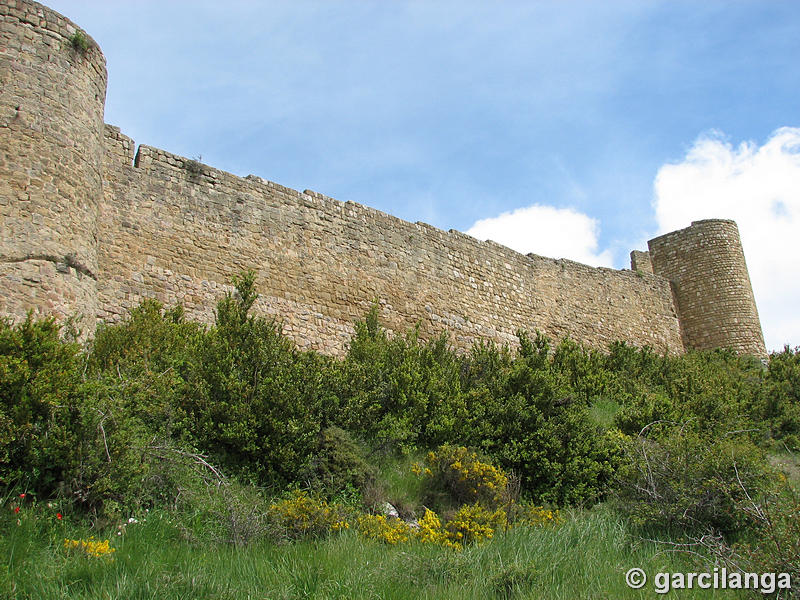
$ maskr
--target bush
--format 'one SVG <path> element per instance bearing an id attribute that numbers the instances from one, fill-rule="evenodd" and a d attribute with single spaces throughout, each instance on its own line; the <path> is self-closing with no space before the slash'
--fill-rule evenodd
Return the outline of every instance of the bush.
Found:
<path id="1" fill-rule="evenodd" d="M 333 532 L 337 532 L 349 528 L 348 513 L 344 507 L 313 497 L 302 491 L 296 490 L 288 498 L 271 504 L 268 511 L 268 516 L 274 532 L 281 539 L 298 539 L 306 537 L 324 537 Z"/>
<path id="2" fill-rule="evenodd" d="M 743 435 L 718 436 L 704 435 L 678 425 L 656 424 L 653 428 L 662 428 L 661 432 L 652 439 L 643 435 L 632 439 L 628 445 L 625 460 L 618 473 L 617 496 L 620 506 L 636 525 L 648 528 L 682 531 L 688 533 L 702 533 L 711 530 L 727 533 L 735 531 L 748 525 L 745 515 L 736 509 L 737 504 L 747 499 L 748 492 L 757 497 L 769 489 L 774 476 L 770 471 L 761 452 Z"/>
<path id="3" fill-rule="evenodd" d="M 523 491 L 540 502 L 563 504 L 592 503 L 604 497 L 619 458 L 613 446 L 609 446 L 601 430 L 591 419 L 587 403 L 575 397 L 563 372 L 553 366 L 549 340 L 538 333 L 533 339 L 520 331 L 520 351 L 514 359 L 505 351 L 483 346 L 475 348 L 465 368 L 465 378 L 472 383 L 466 395 L 468 419 L 464 426 L 463 442 L 489 456 L 504 469 L 519 475 Z"/>
<path id="4" fill-rule="evenodd" d="M 791 573 L 796 579 L 800 571 L 800 498 L 797 492 L 788 485 L 783 485 L 781 489 L 757 502 L 750 498 L 739 502 L 737 509 L 749 517 L 757 542 L 744 542 L 734 546 L 734 552 L 744 557 L 751 566 L 751 571 L 765 573 Z M 793 597 L 800 597 L 800 591 L 795 587 Z"/>
<path id="5" fill-rule="evenodd" d="M 158 348 L 164 336 L 153 336 L 151 330 L 167 328 L 158 306 L 146 304 L 125 323 L 101 329 L 95 343 L 95 352 L 87 358 L 76 344 L 60 338 L 58 326 L 50 319 L 35 321 L 31 317 L 13 328 L 6 322 L 0 326 L 0 417 L 8 433 L 0 443 L 0 485 L 15 485 L 44 498 L 63 496 L 87 511 L 114 513 L 146 507 L 175 497 L 177 484 L 193 469 L 190 453 L 173 439 L 174 423 L 182 421 L 175 396 L 181 381 L 175 352 L 169 348 L 161 349 L 162 362 L 147 353 Z M 173 365 L 160 372 L 167 362 Z"/>
<path id="6" fill-rule="evenodd" d="M 800 450 L 800 347 L 793 350 L 786 346 L 782 352 L 771 354 L 768 369 L 758 402 L 755 408 L 755 418 L 769 426 L 769 438 L 779 445 L 784 446 L 793 451 Z"/>
<path id="7" fill-rule="evenodd" d="M 70 45 L 73 50 L 83 55 L 87 53 L 90 47 L 90 42 L 88 36 L 79 30 L 73 33 L 68 39 Z"/>
<path id="8" fill-rule="evenodd" d="M 480 460 L 477 454 L 464 447 L 443 445 L 436 451 L 429 452 L 423 465 L 415 464 L 413 468 L 416 474 L 424 478 L 423 491 L 425 503 L 439 510 L 468 503 L 479 503 L 489 507 L 496 507 L 507 502 L 509 478 L 505 472 L 486 461 Z"/>
<path id="9" fill-rule="evenodd" d="M 190 541 L 201 544 L 212 543 L 217 544 L 221 543 L 242 547 L 262 538 L 271 532 L 267 504 L 255 488 L 227 479 L 220 479 L 213 485 L 191 483 L 180 488 L 181 494 L 176 500 L 174 509 L 179 518 L 178 522 L 184 536 Z"/>
<path id="10" fill-rule="evenodd" d="M 389 517 L 382 515 L 376 515 L 366 514 L 361 516 L 357 520 L 357 527 L 360 534 L 366 538 L 386 543 L 392 545 L 409 541 L 412 535 L 412 531 L 408 524 L 396 517 Z"/>
<path id="11" fill-rule="evenodd" d="M 374 484 L 376 477 L 376 470 L 366 462 L 364 451 L 352 438 L 349 433 L 332 425 L 320 431 L 317 444 L 312 459 L 299 476 L 306 486 L 330 498 L 347 489 L 352 489 L 363 492 L 367 486 Z"/>
<path id="12" fill-rule="evenodd" d="M 452 440 L 465 416 L 460 388 L 459 359 L 449 346 L 445 334 L 427 342 L 420 341 L 416 329 L 403 336 L 389 337 L 378 321 L 377 307 L 373 307 L 364 320 L 356 323 L 356 332 L 342 367 L 344 371 L 344 383 L 340 395 L 345 402 L 337 424 L 344 428 L 358 433 L 371 443 L 387 451 L 410 451 L 420 446 L 429 447 Z"/>
<path id="13" fill-rule="evenodd" d="M 326 394 L 320 373 L 325 360 L 312 353 L 299 353 L 282 333 L 275 322 L 248 314 L 256 298 L 254 273 L 250 272 L 234 279 L 236 294 L 229 293 L 217 304 L 216 323 L 205 333 L 184 403 L 196 446 L 209 452 L 218 463 L 243 480 L 259 484 L 280 486 L 298 479 L 315 447 L 321 427 L 321 400 Z"/>
<path id="14" fill-rule="evenodd" d="M 761 364 L 750 357 L 741 357 L 728 350 L 713 350 L 709 351 L 691 351 L 681 356 L 664 358 L 660 369 L 639 385 L 637 394 L 631 397 L 618 415 L 615 422 L 622 431 L 634 436 L 653 421 L 668 421 L 682 423 L 698 431 L 723 433 L 735 430 L 754 430 L 749 432 L 754 441 L 759 439 L 759 423 L 754 421 L 751 415 L 753 404 L 758 396 L 764 374 Z"/>
<path id="15" fill-rule="evenodd" d="M 82 376 L 84 363 L 79 344 L 62 340 L 59 325 L 51 318 L 35 321 L 29 312 L 26 320 L 16 325 L 7 320 L 0 321 L 0 432 L 0 485 L 8 487 L 17 486 L 44 497 L 49 497 L 70 483 L 81 460 L 81 447 L 86 427 L 93 423 L 83 423 L 83 417 L 92 417 L 81 409 L 86 391 Z"/>

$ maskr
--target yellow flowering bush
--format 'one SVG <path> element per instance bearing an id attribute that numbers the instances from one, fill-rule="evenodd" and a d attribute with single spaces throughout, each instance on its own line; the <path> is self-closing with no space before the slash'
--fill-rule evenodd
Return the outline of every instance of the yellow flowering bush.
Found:
<path id="1" fill-rule="evenodd" d="M 268 510 L 268 516 L 271 522 L 279 529 L 283 536 L 292 539 L 309 536 L 324 536 L 331 532 L 335 532 L 349 528 L 346 512 L 342 506 L 330 505 L 325 501 L 309 496 L 305 491 L 294 491 L 290 498 L 271 504 Z"/>
<path id="2" fill-rule="evenodd" d="M 357 524 L 358 530 L 364 537 L 390 544 L 406 542 L 413 538 L 424 544 L 433 544 L 460 551 L 469 545 L 484 542 L 492 539 L 498 531 L 505 530 L 513 526 L 539 526 L 560 523 L 559 512 L 532 505 L 514 505 L 515 520 L 512 524 L 503 508 L 491 509 L 479 503 L 461 506 L 444 525 L 437 513 L 427 508 L 423 516 L 413 527 L 398 519 L 379 515 L 364 515 L 358 518 Z"/>
<path id="3" fill-rule="evenodd" d="M 424 515 L 418 522 L 418 527 L 416 530 L 416 536 L 420 541 L 424 543 L 441 544 L 446 538 L 446 534 L 443 528 L 440 520 L 437 514 L 433 511 L 426 508 Z"/>
<path id="4" fill-rule="evenodd" d="M 424 465 L 415 464 L 411 467 L 415 474 L 424 478 L 432 501 L 442 503 L 443 498 L 434 497 L 445 495 L 458 504 L 479 502 L 487 506 L 497 506 L 504 503 L 509 481 L 508 475 L 501 469 L 480 459 L 477 453 L 469 450 L 465 447 L 444 445 L 435 452 L 428 452 Z"/>
<path id="5" fill-rule="evenodd" d="M 371 515 L 367 514 L 359 517 L 357 521 L 358 530 L 365 538 L 381 541 L 392 545 L 403 542 L 407 542 L 411 536 L 411 529 L 408 524 L 397 518 L 388 518 L 383 515 Z"/>
<path id="6" fill-rule="evenodd" d="M 501 509 L 492 510 L 478 503 L 462 506 L 444 526 L 446 539 L 444 545 L 458 549 L 470 544 L 483 542 L 493 538 L 495 531 L 507 527 L 508 523 L 505 511 Z"/>
<path id="7" fill-rule="evenodd" d="M 101 541 L 95 540 L 93 535 L 88 539 L 80 539 L 80 540 L 64 538 L 64 547 L 68 550 L 76 550 L 84 552 L 86 555 L 98 558 L 104 556 L 108 556 L 117 550 L 110 547 L 110 542 L 108 539 Z"/>

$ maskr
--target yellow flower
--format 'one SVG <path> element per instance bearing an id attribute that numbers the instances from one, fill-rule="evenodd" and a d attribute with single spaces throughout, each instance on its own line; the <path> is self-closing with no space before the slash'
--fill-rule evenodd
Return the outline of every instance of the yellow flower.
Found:
<path id="1" fill-rule="evenodd" d="M 102 557 L 116 552 L 116 549 L 110 547 L 110 540 L 96 541 L 92 535 L 88 540 L 84 539 L 77 540 L 64 538 L 64 547 L 68 550 L 80 550 L 93 557 Z"/>

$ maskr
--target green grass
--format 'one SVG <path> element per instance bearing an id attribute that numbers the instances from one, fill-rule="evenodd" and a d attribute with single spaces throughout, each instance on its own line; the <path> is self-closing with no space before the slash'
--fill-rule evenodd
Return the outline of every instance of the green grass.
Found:
<path id="1" fill-rule="evenodd" d="M 263 539 L 246 547 L 187 542 L 170 512 L 152 512 L 140 523 L 128 525 L 124 534 L 118 537 L 114 526 L 100 533 L 86 524 L 55 521 L 47 511 L 25 507 L 20 525 L 6 505 L 0 524 L 0 597 L 27 599 L 100 598 L 151 599 L 207 598 L 222 599 L 259 598 L 341 598 L 430 599 L 526 598 L 557 599 L 652 598 L 654 589 L 649 584 L 641 592 L 628 589 L 623 574 L 634 565 L 643 568 L 651 578 L 658 571 L 692 571 L 705 570 L 688 556 L 664 552 L 664 548 L 638 539 L 607 506 L 568 514 L 560 527 L 511 530 L 488 543 L 457 552 L 415 543 L 393 546 L 366 540 L 351 531 L 322 540 L 279 544 Z M 64 551 L 63 538 L 85 538 L 92 535 L 101 540 L 109 536 L 116 551 L 110 558 L 94 558 Z M 729 598 L 737 595 L 691 590 L 692 598 Z"/>
<path id="2" fill-rule="evenodd" d="M 416 453 L 411 455 L 391 456 L 383 457 L 378 462 L 378 480 L 382 485 L 381 493 L 383 497 L 400 511 L 401 516 L 420 510 L 419 502 L 423 480 L 412 472 L 412 464 L 424 462 L 424 453 Z"/>
<path id="3" fill-rule="evenodd" d="M 612 426 L 616 414 L 623 408 L 615 400 L 600 397 L 595 400 L 590 407 L 589 412 L 590 417 L 599 425 L 606 429 Z"/>

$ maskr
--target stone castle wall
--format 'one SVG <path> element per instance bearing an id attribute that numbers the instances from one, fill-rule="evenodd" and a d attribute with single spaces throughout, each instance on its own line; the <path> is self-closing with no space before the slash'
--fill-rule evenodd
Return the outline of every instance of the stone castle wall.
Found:
<path id="1" fill-rule="evenodd" d="M 410 223 L 352 202 L 341 202 L 311 191 L 298 192 L 253 176 L 241 178 L 149 146 L 140 146 L 101 119 L 106 67 L 95 45 L 85 57 L 67 47 L 75 26 L 58 14 L 27 0 L 0 0 L 4 43 L 17 44 L 19 51 L 0 53 L 0 77 L 17 92 L 2 92 L 0 199 L 3 232 L 0 313 L 20 318 L 29 307 L 41 313 L 82 313 L 91 330 L 95 318 L 115 321 L 147 297 L 169 304 L 182 303 L 190 317 L 210 322 L 216 301 L 229 286 L 231 276 L 254 268 L 261 296 L 255 310 L 279 317 L 286 333 L 301 347 L 341 355 L 353 331 L 353 321 L 363 317 L 373 302 L 380 303 L 384 323 L 398 333 L 418 325 L 424 338 L 447 328 L 455 345 L 466 347 L 479 338 L 514 343 L 517 329 L 538 330 L 554 338 L 570 337 L 599 348 L 617 339 L 667 352 L 681 352 L 700 326 L 683 327 L 678 317 L 703 311 L 698 307 L 677 311 L 679 291 L 691 281 L 698 247 L 674 255 L 685 261 L 686 271 L 675 270 L 657 249 L 686 244 L 686 237 L 669 238 L 646 253 L 636 253 L 637 271 L 620 271 L 519 253 L 491 242 L 481 242 L 457 231 L 446 232 L 422 223 Z M 34 134 L 14 123 L 22 103 L 39 127 Z M 728 326 L 713 341 L 721 346 L 739 338 Z M 702 272 L 701 277 L 727 277 L 725 268 Z M 683 272 L 681 282 L 670 282 L 672 272 Z M 747 309 L 738 303 L 731 311 Z"/>
<path id="2" fill-rule="evenodd" d="M 566 335 L 601 348 L 615 339 L 650 345 L 659 350 L 677 352 L 683 349 L 669 285 L 663 278 L 610 269 L 597 269 L 574 262 L 520 254 L 492 242 L 482 242 L 455 231 L 446 232 L 422 223 L 409 223 L 373 209 L 308 191 L 301 193 L 252 176 L 240 178 L 151 147 L 141 146 L 133 165 L 133 142 L 108 125 L 105 194 L 100 216 L 100 270 L 110 275 L 100 279 L 100 318 L 114 318 L 150 296 L 169 304 L 181 301 L 191 316 L 207 320 L 229 277 L 246 268 L 256 269 L 261 295 L 259 310 L 282 317 L 286 332 L 301 346 L 332 353 L 342 353 L 355 323 L 377 299 L 389 328 L 402 332 L 418 323 L 423 337 L 448 328 L 458 346 L 469 346 L 475 339 L 488 338 L 501 342 L 514 341 L 517 328 L 538 329 L 558 339 Z"/>

